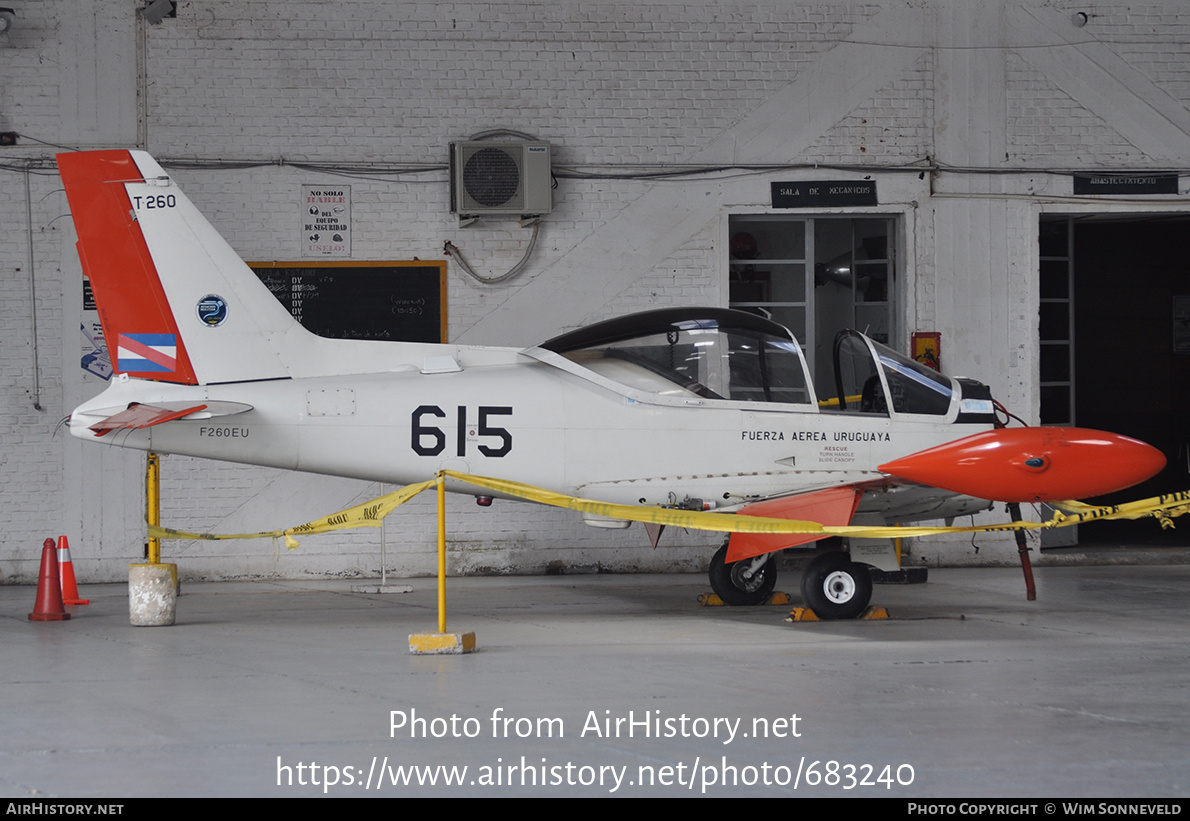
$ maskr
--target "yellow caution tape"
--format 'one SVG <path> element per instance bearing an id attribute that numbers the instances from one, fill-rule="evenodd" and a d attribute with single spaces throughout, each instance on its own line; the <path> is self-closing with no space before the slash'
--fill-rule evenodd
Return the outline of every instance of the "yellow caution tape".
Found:
<path id="1" fill-rule="evenodd" d="M 1020 521 L 1011 523 L 962 527 L 924 526 L 905 527 L 825 526 L 814 522 L 743 515 L 680 510 L 608 503 L 568 496 L 521 483 L 448 471 L 444 475 L 463 482 L 539 503 L 619 519 L 711 531 L 786 534 L 816 534 L 865 538 L 896 538 L 944 534 L 1049 529 L 1068 526 L 1094 520 L 1152 517 L 1164 520 L 1190 511 L 1190 490 L 1120 505 L 1093 507 L 1077 502 L 1054 502 L 1054 506 L 1071 510 L 1069 515 L 1056 511 L 1053 519 L 1045 522 Z"/>
<path id="2" fill-rule="evenodd" d="M 808 521 L 609 503 L 575 497 L 526 484 L 445 470 L 441 474 L 457 481 L 528 501 L 611 518 L 715 532 L 726 532 L 844 536 L 867 538 L 895 538 L 945 534 L 1050 529 L 1098 520 L 1156 518 L 1166 528 L 1173 527 L 1172 518 L 1190 512 L 1190 490 L 1118 505 L 1095 507 L 1074 501 L 1054 502 L 1055 514 L 1051 520 L 1043 522 L 1020 521 L 1002 524 L 961 527 L 927 526 L 902 527 L 828 526 Z M 295 535 L 380 526 L 384 518 L 396 508 L 418 494 L 436 485 L 436 479 L 404 487 L 370 501 L 308 523 L 283 530 L 241 534 L 204 534 L 184 532 L 154 525 L 149 527 L 149 537 L 190 540 L 211 540 L 284 537 L 288 548 L 298 547 Z"/>
<path id="3" fill-rule="evenodd" d="M 406 486 L 365 503 L 299 526 L 283 530 L 238 534 L 214 534 L 185 532 L 153 525 L 149 526 L 149 537 L 188 540 L 215 540 L 284 537 L 288 548 L 295 549 L 299 543 L 292 537 L 299 534 L 318 533 L 361 527 L 379 527 L 386 516 L 399 506 L 423 491 L 433 487 L 437 484 L 436 479 Z"/>
<path id="4" fill-rule="evenodd" d="M 1163 529 L 1170 529 L 1174 527 L 1172 518 L 1190 512 L 1190 491 L 1181 491 L 1143 500 L 1104 507 L 1094 507 L 1078 501 L 1054 502 L 1053 506 L 1057 508 L 1054 519 L 1061 523 L 1054 526 L 1065 526 L 1103 519 L 1137 519 L 1149 517 L 1158 519 Z"/>

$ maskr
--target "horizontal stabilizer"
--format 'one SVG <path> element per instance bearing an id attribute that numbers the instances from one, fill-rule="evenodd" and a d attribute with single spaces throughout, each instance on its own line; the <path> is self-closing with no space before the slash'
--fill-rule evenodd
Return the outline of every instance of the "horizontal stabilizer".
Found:
<path id="1" fill-rule="evenodd" d="M 140 403 L 133 403 L 126 409 L 88 427 L 98 436 L 102 436 L 114 430 L 125 429 L 138 429 L 150 427 L 187 416 L 197 411 L 205 409 L 205 405 L 199 405 L 178 410 L 173 410 Z"/>
<path id="2" fill-rule="evenodd" d="M 217 401 L 205 404 L 191 405 L 184 403 L 172 402 L 155 405 L 131 402 L 125 409 L 91 412 L 103 418 L 88 427 L 98 437 L 117 430 L 143 429 L 179 419 L 200 420 L 238 414 L 252 409 L 251 405 L 233 402 Z"/>

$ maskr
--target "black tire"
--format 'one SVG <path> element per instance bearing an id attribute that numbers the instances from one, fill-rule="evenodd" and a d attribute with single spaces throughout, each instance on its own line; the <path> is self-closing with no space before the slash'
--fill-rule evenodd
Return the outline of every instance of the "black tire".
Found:
<path id="1" fill-rule="evenodd" d="M 822 620 L 839 620 L 856 618 L 865 611 L 870 601 L 872 592 L 872 580 L 867 566 L 851 562 L 848 555 L 842 552 L 828 552 L 815 557 L 806 568 L 802 580 L 802 592 L 805 603 Z"/>
<path id="2" fill-rule="evenodd" d="M 750 606 L 762 604 L 768 601 L 775 587 L 777 574 L 774 557 L 770 555 L 767 561 L 750 577 L 744 576 L 752 562 L 752 558 L 732 563 L 725 562 L 729 543 L 725 542 L 715 553 L 710 563 L 709 576 L 712 589 L 725 604 L 736 606 Z"/>

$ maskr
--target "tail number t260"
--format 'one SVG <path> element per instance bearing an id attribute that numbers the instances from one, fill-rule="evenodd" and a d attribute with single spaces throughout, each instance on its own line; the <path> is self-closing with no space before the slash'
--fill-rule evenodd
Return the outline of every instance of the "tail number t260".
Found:
<path id="1" fill-rule="evenodd" d="M 413 411 L 411 417 L 411 446 L 416 453 L 423 456 L 438 456 L 446 449 L 448 433 L 442 428 L 433 423 L 434 419 L 446 420 L 449 414 L 437 405 L 421 405 Z M 513 414 L 512 406 L 478 406 L 478 425 L 471 433 L 472 437 L 494 439 L 494 444 L 478 444 L 478 450 L 482 455 L 492 457 L 503 457 L 512 450 L 512 435 L 507 429 L 489 424 L 490 417 Z M 454 422 L 455 442 L 455 456 L 464 458 L 469 435 L 466 406 L 457 406 Z"/>

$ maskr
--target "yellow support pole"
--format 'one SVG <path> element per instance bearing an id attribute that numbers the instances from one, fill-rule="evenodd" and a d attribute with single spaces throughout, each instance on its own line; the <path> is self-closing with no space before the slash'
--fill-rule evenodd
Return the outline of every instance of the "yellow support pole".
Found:
<path id="1" fill-rule="evenodd" d="M 441 635 L 446 633 L 446 590 L 445 586 L 446 568 L 446 527 L 445 504 L 445 475 L 440 471 L 437 476 L 438 533 L 438 631 Z"/>
<path id="2" fill-rule="evenodd" d="M 160 466 L 159 455 L 150 451 L 147 456 L 146 475 L 146 518 L 150 529 L 160 525 Z M 148 540 L 148 552 L 147 561 L 151 564 L 160 564 L 161 539 L 150 536 Z"/>
<path id="3" fill-rule="evenodd" d="M 129 593 L 130 623 L 136 626 L 167 626 L 175 623 L 176 603 L 178 584 L 176 564 L 161 564 L 161 538 L 149 536 L 147 562 L 129 565 Z M 148 452 L 146 463 L 146 520 L 151 532 L 160 526 L 160 460 L 156 453 Z"/>
<path id="4" fill-rule="evenodd" d="M 447 633 L 445 604 L 446 552 L 445 481 L 445 472 L 439 471 L 437 475 L 438 533 L 438 584 L 437 588 L 438 608 L 438 633 L 409 634 L 409 648 L 411 654 L 461 654 L 474 652 L 476 645 L 474 632 L 458 633 Z"/>

